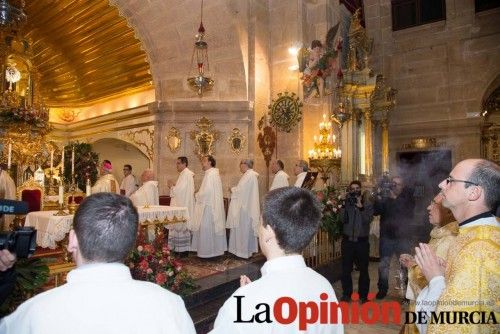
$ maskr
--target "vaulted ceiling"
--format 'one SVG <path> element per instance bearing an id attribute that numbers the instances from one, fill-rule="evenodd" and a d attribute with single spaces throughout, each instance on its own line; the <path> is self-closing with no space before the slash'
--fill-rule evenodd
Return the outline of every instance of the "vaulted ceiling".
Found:
<path id="1" fill-rule="evenodd" d="M 27 35 L 32 41 L 33 60 L 41 75 L 41 91 L 47 106 L 80 106 L 98 102 L 113 96 L 152 88 L 152 79 L 145 51 L 141 49 L 141 43 L 134 35 L 133 29 L 127 26 L 126 20 L 119 15 L 117 8 L 110 6 L 108 0 L 33 0 L 26 3 L 25 12 L 28 18 L 26 29 Z"/>

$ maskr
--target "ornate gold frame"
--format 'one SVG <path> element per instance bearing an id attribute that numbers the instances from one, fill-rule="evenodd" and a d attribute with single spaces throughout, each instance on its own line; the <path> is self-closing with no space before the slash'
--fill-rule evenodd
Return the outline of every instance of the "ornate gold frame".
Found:
<path id="1" fill-rule="evenodd" d="M 179 130 L 175 127 L 171 127 L 166 137 L 165 136 L 166 141 L 171 153 L 176 153 L 174 152 L 178 151 L 181 146 L 182 142 L 181 134 Z"/>
<path id="2" fill-rule="evenodd" d="M 214 154 L 215 150 L 214 146 L 215 142 L 219 139 L 219 132 L 211 129 L 213 125 L 213 122 L 205 117 L 203 117 L 195 124 L 199 129 L 199 131 L 194 130 L 190 132 L 190 138 L 194 141 L 195 145 L 194 153 L 200 157 Z"/>
<path id="3" fill-rule="evenodd" d="M 227 138 L 230 148 L 233 153 L 238 154 L 244 149 L 246 143 L 246 139 L 244 135 L 242 134 L 238 128 L 233 128 L 232 132 L 228 138 Z"/>

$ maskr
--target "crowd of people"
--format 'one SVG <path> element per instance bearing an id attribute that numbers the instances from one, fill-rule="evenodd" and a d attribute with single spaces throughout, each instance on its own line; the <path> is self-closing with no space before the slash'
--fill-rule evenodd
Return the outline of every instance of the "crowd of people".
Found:
<path id="1" fill-rule="evenodd" d="M 239 169 L 242 175 L 237 185 L 230 188 L 230 200 L 227 214 L 224 206 L 223 189 L 220 173 L 213 156 L 207 156 L 202 158 L 201 162 L 204 175 L 202 182 L 196 193 L 194 183 L 194 172 L 188 168 L 189 162 L 187 157 L 181 156 L 176 159 L 176 169 L 179 174 L 177 180 L 168 180 L 167 185 L 170 191 L 170 206 L 187 207 L 189 218 L 185 227 L 177 227 L 169 231 L 169 246 L 177 252 L 195 251 L 200 258 L 208 258 L 220 256 L 227 251 L 239 257 L 248 259 L 258 251 L 257 235 L 260 218 L 260 201 L 258 180 L 259 174 L 253 170 L 253 159 L 241 159 Z M 137 207 L 159 204 L 158 182 L 153 171 L 149 168 L 143 172 L 140 179 L 141 187 L 132 173 L 132 166 L 128 164 L 124 165 L 123 172 L 124 176 L 120 186 L 113 175 L 112 163 L 108 160 L 104 160 L 100 167 L 100 177 L 92 188 L 92 194 L 103 192 L 111 192 L 129 197 L 133 204 Z M 284 171 L 284 163 L 280 160 L 273 160 L 271 169 L 275 175 L 270 190 L 281 188 L 289 185 L 289 177 Z M 308 163 L 303 160 L 298 160 L 294 170 L 297 177 L 295 187 L 301 187 L 308 170 Z M 229 240 L 226 239 L 226 229 L 230 229 Z"/>
<path id="2" fill-rule="evenodd" d="M 409 271 L 409 282 L 405 296 L 413 302 L 409 309 L 429 315 L 434 312 L 497 313 L 500 290 L 498 269 L 500 241 L 500 223 L 493 213 L 498 208 L 500 196 L 500 166 L 481 158 L 460 161 L 439 185 L 440 191 L 428 207 L 429 223 L 434 226 L 429 244 L 420 244 L 412 251 L 406 232 L 415 204 L 401 177 L 395 177 L 388 192 L 377 192 L 374 199 L 362 192 L 360 181 L 351 182 L 340 213 L 343 224 L 342 251 L 342 300 L 348 302 L 353 290 L 351 274 L 354 264 L 360 272 L 358 288 L 361 303 L 366 302 L 370 280 L 368 272 L 369 253 L 368 236 L 372 215 L 380 215 L 380 261 L 377 299 L 384 299 L 388 290 L 388 275 L 390 259 L 395 254 Z M 169 182 L 173 203 L 192 208 L 187 231 L 180 231 L 171 238 L 173 243 L 177 237 L 187 247 L 188 233 L 192 232 L 191 249 L 195 248 L 201 258 L 222 255 L 227 248 L 225 228 L 231 228 L 229 250 L 238 256 L 247 257 L 257 250 L 257 243 L 267 260 L 261 269 L 262 277 L 252 282 L 245 276 L 241 276 L 240 287 L 229 297 L 220 310 L 214 324 L 213 333 L 286 333 L 299 332 L 299 317 L 285 324 L 279 323 L 272 312 L 259 312 L 264 305 L 271 305 L 281 297 L 288 297 L 299 303 L 337 302 L 336 295 L 327 279 L 306 266 L 301 254 L 318 230 L 321 218 L 320 203 L 311 191 L 297 187 L 287 187 L 288 177 L 280 174 L 279 186 L 267 194 L 261 208 L 251 202 L 259 201 L 257 179 L 252 160 L 242 160 L 239 167 L 243 175 L 237 185 L 231 189 L 231 204 L 226 222 L 222 198 L 222 185 L 215 159 L 209 155 L 201 160 L 205 173 L 199 192 L 194 193 L 193 172 L 187 170 L 188 160 L 181 156 L 177 161 L 178 180 Z M 151 283 L 134 281 L 123 261 L 134 244 L 137 232 L 138 216 L 136 207 L 131 199 L 114 193 L 111 179 L 109 191 L 94 194 L 85 199 L 77 210 L 69 237 L 69 248 L 78 267 L 68 274 L 67 284 L 35 296 L 24 303 L 13 313 L 0 322 L 0 333 L 133 333 L 194 333 L 194 326 L 181 298 Z M 456 323 L 404 325 L 405 333 L 493 333 L 498 329 L 496 320 L 483 324 L 465 325 Z M 341 323 L 329 324 L 315 322 L 308 325 L 307 333 L 344 333 L 344 327 Z M 9 270 L 15 261 L 15 256 L 3 250 L 0 254 L 0 271 Z M 153 179 L 150 170 L 143 173 L 143 186 L 130 194 L 130 198 Z M 307 171 L 307 166 L 298 160 L 294 170 L 297 176 Z M 283 162 L 276 161 L 272 165 L 276 175 L 283 170 Z M 103 170 L 111 171 L 111 163 L 103 162 Z M 342 319 L 339 307 L 336 319 Z"/>

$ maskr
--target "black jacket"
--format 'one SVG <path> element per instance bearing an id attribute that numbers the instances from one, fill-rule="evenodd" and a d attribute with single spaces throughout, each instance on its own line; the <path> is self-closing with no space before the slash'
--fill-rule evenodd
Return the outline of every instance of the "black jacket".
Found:
<path id="1" fill-rule="evenodd" d="M 375 201 L 374 208 L 374 215 L 380 215 L 380 237 L 383 238 L 395 239 L 404 238 L 405 234 L 408 230 L 408 225 L 412 222 L 414 215 L 415 201 L 413 196 L 413 192 L 410 188 L 405 187 L 400 195 L 396 199 L 388 198 Z"/>

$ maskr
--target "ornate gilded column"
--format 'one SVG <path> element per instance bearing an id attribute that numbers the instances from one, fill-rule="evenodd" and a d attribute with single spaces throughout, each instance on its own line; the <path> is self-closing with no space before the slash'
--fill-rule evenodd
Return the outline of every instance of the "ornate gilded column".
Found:
<path id="1" fill-rule="evenodd" d="M 372 113 L 370 109 L 365 109 L 363 113 L 364 121 L 365 143 L 365 175 L 367 179 L 371 178 L 373 174 L 373 154 L 372 131 Z"/>
<path id="2" fill-rule="evenodd" d="M 382 173 L 388 171 L 389 167 L 389 142 L 388 125 L 389 121 L 387 119 L 383 119 L 381 123 L 382 129 Z"/>

